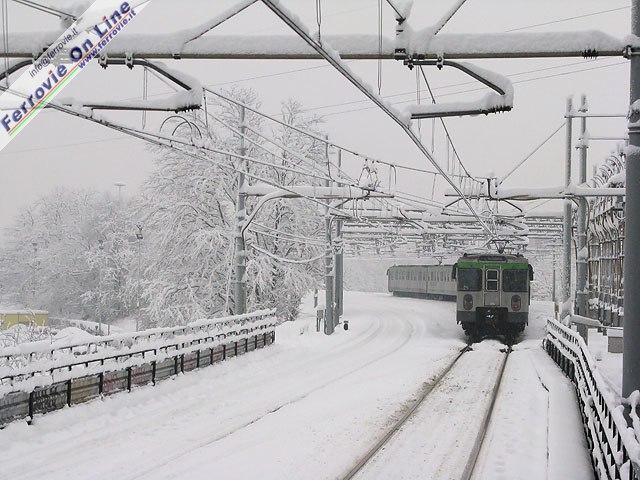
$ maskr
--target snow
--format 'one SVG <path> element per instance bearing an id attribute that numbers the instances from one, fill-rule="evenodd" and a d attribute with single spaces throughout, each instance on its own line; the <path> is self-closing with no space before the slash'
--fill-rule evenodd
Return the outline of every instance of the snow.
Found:
<path id="1" fill-rule="evenodd" d="M 421 104 L 409 106 L 407 110 L 409 115 L 425 115 L 442 114 L 454 112 L 464 113 L 465 112 L 490 113 L 510 110 L 513 106 L 514 89 L 510 80 L 506 77 L 497 73 L 466 62 L 458 62 L 463 68 L 484 79 L 504 92 L 503 94 L 493 92 L 489 92 L 482 97 L 474 101 L 460 102 L 452 102 L 437 104 Z"/>
<path id="2" fill-rule="evenodd" d="M 67 327 L 59 331 L 53 336 L 53 340 L 50 346 L 55 347 L 59 345 L 68 345 L 73 344 L 94 342 L 97 337 L 77 327 Z"/>
<path id="3" fill-rule="evenodd" d="M 177 378 L 37 417 L 33 427 L 17 421 L 0 432 L 0 442 L 3 446 L 3 474 L 8 478 L 61 480 L 86 479 L 89 471 L 92 479 L 169 479 L 209 477 L 212 471 L 222 478 L 249 478 L 259 471 L 261 479 L 328 479 L 343 476 L 405 409 L 426 384 L 447 366 L 465 343 L 461 328 L 454 323 L 454 303 L 395 297 L 389 295 L 345 292 L 345 319 L 350 321 L 348 332 L 339 327 L 331 338 L 315 331 L 315 315 L 310 294 L 306 299 L 299 319 L 278 326 L 275 345 Z M 465 456 L 455 446 L 452 424 L 460 432 L 477 408 L 473 391 L 451 381 L 430 402 L 435 408 L 430 417 L 440 425 L 415 422 L 411 428 L 425 442 L 443 438 L 439 451 L 451 456 L 450 463 Z M 540 341 L 550 304 L 532 304 L 531 324 L 522 343 L 521 363 L 509 385 L 521 388 L 508 396 L 512 405 L 521 404 L 534 413 L 545 410 L 539 380 L 532 374 L 533 364 L 524 360 L 528 354 L 541 354 Z M 563 468 L 561 462 L 584 472 L 585 449 L 580 448 L 581 430 L 572 389 L 558 389 L 558 428 L 570 446 L 548 461 L 555 462 L 550 471 Z M 519 429 L 523 438 L 536 438 L 527 449 L 513 449 L 512 458 L 504 467 L 503 478 L 521 478 L 524 459 L 541 459 L 547 446 L 540 432 L 546 423 L 542 417 L 526 423 L 519 418 L 505 417 L 505 423 L 490 428 Z M 494 372 L 501 345 L 493 340 L 481 343 L 456 372 L 473 388 L 487 382 L 479 372 Z M 409 478 L 429 478 L 419 473 L 425 468 L 437 470 L 437 460 L 425 467 L 419 458 L 408 458 L 415 469 L 405 468 Z M 562 382 L 564 377 L 556 366 L 546 363 L 545 383 Z M 414 451 L 419 449 L 421 440 L 403 437 Z M 497 465 L 500 461 L 489 458 L 487 465 Z M 396 475 L 376 478 L 404 478 Z M 445 439 L 451 447 L 445 451 Z M 430 415 L 426 408 L 420 415 Z"/>
<path id="4" fill-rule="evenodd" d="M 597 331 L 597 329 L 589 329 L 588 334 L 588 347 L 592 354 L 599 372 L 611 389 L 616 395 L 621 396 L 622 388 L 622 365 L 623 353 L 609 353 L 607 344 L 608 340 L 607 336 Z"/>
<path id="5" fill-rule="evenodd" d="M 625 42 L 600 31 L 594 30 L 570 32 L 553 32 L 481 33 L 467 34 L 461 33 L 441 33 L 433 36 L 433 26 L 420 30 L 414 31 L 406 24 L 404 33 L 399 35 L 396 48 L 405 48 L 408 55 L 433 55 L 452 59 L 456 55 L 473 52 L 470 56 L 475 58 L 503 53 L 515 54 L 533 52 L 618 52 L 622 53 Z"/>
<path id="6" fill-rule="evenodd" d="M 494 410 L 493 421 L 489 429 L 472 479 L 503 480 L 523 480 L 545 478 L 550 480 L 585 479 L 593 478 L 587 445 L 582 431 L 580 414 L 576 406 L 576 399 L 573 386 L 567 378 L 557 375 L 557 367 L 544 351 L 538 348 L 526 348 L 513 351 L 505 368 L 505 375 Z"/>

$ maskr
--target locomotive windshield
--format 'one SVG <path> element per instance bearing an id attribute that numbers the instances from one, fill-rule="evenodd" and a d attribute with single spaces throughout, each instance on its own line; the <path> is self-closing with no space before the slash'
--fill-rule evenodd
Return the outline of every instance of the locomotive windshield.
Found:
<path id="1" fill-rule="evenodd" d="M 508 292 L 526 292 L 527 290 L 528 270 L 520 269 L 507 269 L 502 271 L 502 275 L 503 291 Z"/>
<path id="2" fill-rule="evenodd" d="M 474 268 L 457 268 L 458 291 L 478 291 L 482 290 L 482 270 Z"/>

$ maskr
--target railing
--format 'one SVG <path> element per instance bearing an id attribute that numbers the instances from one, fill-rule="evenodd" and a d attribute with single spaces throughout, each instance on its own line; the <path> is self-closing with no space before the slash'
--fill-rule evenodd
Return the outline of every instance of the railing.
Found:
<path id="1" fill-rule="evenodd" d="M 199 368 L 264 347 L 274 342 L 276 321 L 273 310 L 243 316 L 235 325 L 214 333 L 199 330 L 209 322 L 199 322 L 190 326 L 191 330 L 179 340 L 165 341 L 163 345 L 145 346 L 136 345 L 115 353 L 102 352 L 80 354 L 71 362 L 54 362 L 42 368 L 36 364 L 0 377 L 0 426 L 21 418 L 32 420 L 35 414 L 44 413 L 75 404 L 85 402 L 93 398 L 122 391 L 130 391 L 132 387 L 156 382 L 177 374 Z"/>
<path id="2" fill-rule="evenodd" d="M 0 349 L 0 367 L 7 366 L 25 365 L 37 360 L 43 359 L 52 360 L 59 354 L 78 354 L 96 353 L 103 349 L 118 349 L 128 347 L 134 344 L 140 344 L 145 341 L 149 343 L 153 342 L 160 343 L 175 337 L 215 330 L 220 331 L 233 327 L 249 324 L 261 319 L 270 318 L 275 314 L 275 310 L 261 310 L 255 312 L 239 315 L 210 319 L 199 320 L 183 326 L 150 329 L 138 332 L 116 334 L 107 336 L 97 337 L 95 341 L 52 345 L 46 341 L 37 342 Z"/>
<path id="3" fill-rule="evenodd" d="M 595 363 L 584 341 L 577 332 L 550 318 L 547 322 L 547 335 L 545 341 L 545 350 L 575 384 L 586 435 L 589 444 L 594 470 L 598 479 L 639 480 L 640 464 L 637 458 L 640 448 L 634 429 L 630 427 L 624 415 L 624 407 L 607 386 L 597 370 Z M 632 451 L 633 458 L 629 458 Z"/>

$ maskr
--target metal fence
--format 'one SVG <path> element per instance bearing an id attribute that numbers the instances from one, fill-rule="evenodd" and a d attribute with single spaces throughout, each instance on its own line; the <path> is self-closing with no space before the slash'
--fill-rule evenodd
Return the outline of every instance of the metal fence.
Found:
<path id="1" fill-rule="evenodd" d="M 580 406 L 585 431 L 588 442 L 595 474 L 598 479 L 639 480 L 640 466 L 635 460 L 630 459 L 629 452 L 638 452 L 640 445 L 635 434 L 625 418 L 622 406 L 605 385 L 603 379 L 595 367 L 595 363 L 582 337 L 576 332 L 551 318 L 547 323 L 547 335 L 545 341 L 545 348 L 548 353 L 575 385 Z"/>
<path id="2" fill-rule="evenodd" d="M 601 197 L 590 201 L 590 218 L 587 231 L 588 239 L 588 308 L 589 316 L 597 319 L 606 325 L 621 326 L 624 319 L 624 288 L 623 281 L 625 222 L 625 197 Z M 626 163 L 626 156 L 622 150 L 617 153 L 612 154 L 601 163 L 596 174 L 590 181 L 594 187 L 623 187 L 623 176 Z"/>
<path id="3" fill-rule="evenodd" d="M 7 393 L 0 398 L 0 427 L 20 418 L 26 418 L 30 421 L 37 415 L 87 401 L 97 397 L 130 390 L 136 386 L 155 383 L 169 377 L 219 362 L 269 345 L 275 341 L 275 316 L 270 319 L 264 319 L 249 326 L 240 326 L 235 330 L 223 333 L 208 334 L 177 343 L 171 343 L 155 348 L 141 348 L 99 358 L 79 358 L 73 362 L 38 371 L 0 376 L 0 387 Z"/>
<path id="4" fill-rule="evenodd" d="M 42 342 L 11 347 L 0 348 L 0 366 L 5 365 L 12 366 L 29 364 L 37 360 L 47 359 L 52 361 L 58 354 L 84 355 L 88 353 L 97 353 L 103 350 L 112 351 L 116 349 L 128 348 L 134 345 L 169 342 L 181 336 L 198 335 L 209 332 L 222 332 L 229 331 L 266 319 L 272 318 L 275 314 L 275 309 L 257 311 L 245 314 L 211 319 L 198 320 L 189 324 L 180 326 L 149 329 L 137 332 L 123 333 L 99 337 L 92 341 L 53 345 Z"/>

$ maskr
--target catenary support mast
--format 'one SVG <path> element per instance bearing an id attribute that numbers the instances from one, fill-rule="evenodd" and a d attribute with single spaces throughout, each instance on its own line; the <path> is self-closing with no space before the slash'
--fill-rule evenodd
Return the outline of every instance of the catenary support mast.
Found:
<path id="1" fill-rule="evenodd" d="M 626 204 L 625 227 L 626 231 L 625 244 L 624 277 L 624 331 L 623 376 L 622 395 L 627 396 L 640 387 L 640 242 L 640 112 L 636 109 L 631 109 L 629 121 L 629 147 L 627 152 L 626 169 Z M 640 58 L 637 52 L 632 52 L 630 59 L 630 105 L 640 98 Z M 640 37 L 640 0 L 633 0 L 631 12 L 631 33 Z"/>
<path id="2" fill-rule="evenodd" d="M 577 257 L 576 276 L 576 295 L 577 313 L 583 316 L 587 316 L 587 287 L 588 281 L 587 258 L 588 254 L 587 249 L 587 198 L 582 197 L 578 199 L 576 246 L 578 253 Z M 587 158 L 588 140 L 586 130 L 586 125 L 587 119 L 584 115 L 580 120 L 581 126 L 581 140 L 579 148 L 580 153 L 579 157 L 578 182 L 580 186 L 586 182 L 587 172 Z M 586 96 L 582 94 L 580 112 L 586 114 L 588 110 Z"/>
<path id="3" fill-rule="evenodd" d="M 572 312 L 569 306 L 571 295 L 571 253 L 572 211 L 571 201 L 565 199 L 563 222 L 563 235 L 562 292 L 561 319 Z M 568 97 L 566 108 L 566 151 L 565 174 L 565 187 L 571 183 L 572 132 L 572 112 L 573 108 L 572 99 Z"/>
<path id="4" fill-rule="evenodd" d="M 236 202 L 235 236 L 234 263 L 234 277 L 233 281 L 234 291 L 234 314 L 241 314 L 246 313 L 246 288 L 245 281 L 246 259 L 246 251 L 243 231 L 246 220 L 246 194 L 244 193 L 245 181 L 245 171 L 247 164 L 246 160 L 240 159 L 238 173 L 238 190 Z M 246 111 L 244 107 L 240 105 L 240 123 L 239 130 L 241 134 L 239 141 L 239 155 L 245 158 L 247 150 L 245 140 L 246 127 L 245 120 Z"/>
<path id="5" fill-rule="evenodd" d="M 334 317 L 334 283 L 333 260 L 332 237 L 332 221 L 330 213 L 330 205 L 331 201 L 327 200 L 325 211 L 325 240 L 326 244 L 325 249 L 325 319 L 324 330 L 325 334 L 329 335 L 333 333 L 335 328 Z M 325 154 L 327 165 L 329 165 L 329 144 L 327 140 L 325 143 Z M 326 187 L 330 187 L 330 182 L 328 179 L 324 181 Z"/>

